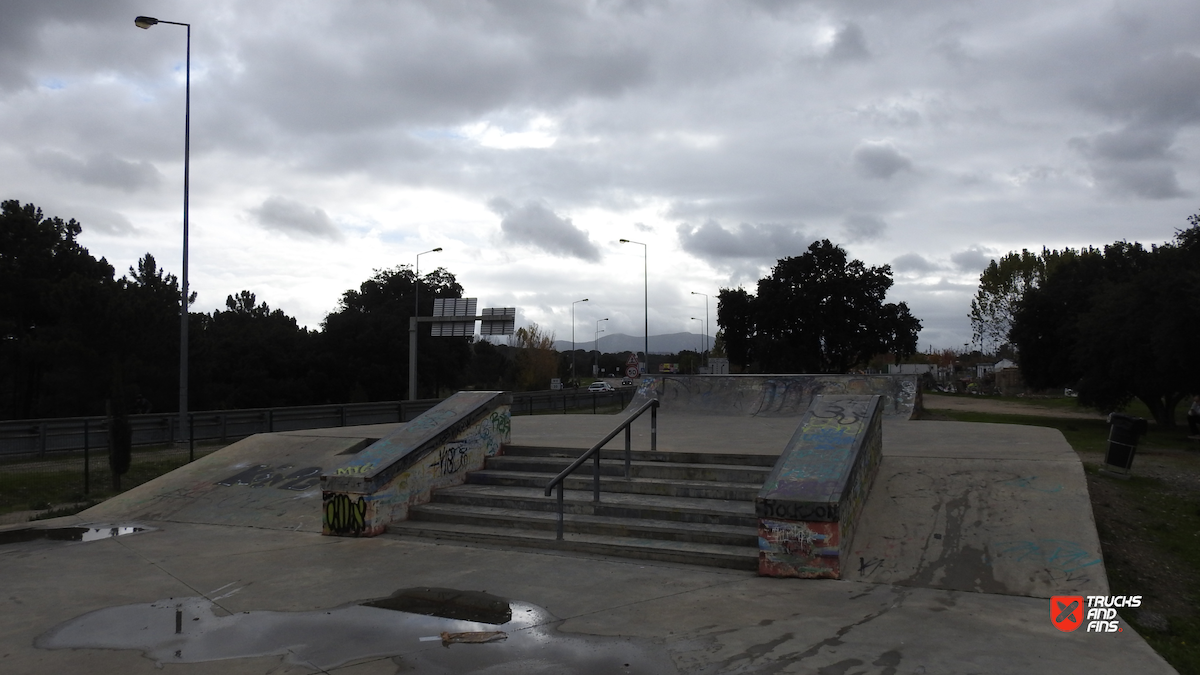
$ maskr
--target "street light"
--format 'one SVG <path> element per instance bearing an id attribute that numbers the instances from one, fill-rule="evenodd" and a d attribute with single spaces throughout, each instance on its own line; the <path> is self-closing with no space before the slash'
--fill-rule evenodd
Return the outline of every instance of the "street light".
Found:
<path id="1" fill-rule="evenodd" d="M 709 315 L 708 308 L 708 303 L 709 295 L 697 292 L 690 292 L 694 295 L 701 295 L 705 297 L 705 306 L 706 308 L 704 324 L 704 361 L 706 368 L 708 365 L 708 350 L 709 324 L 708 319 Z"/>
<path id="2" fill-rule="evenodd" d="M 416 350 L 410 348 L 409 379 L 409 400 L 417 400 L 417 371 Z M 416 263 L 414 273 L 414 319 L 419 316 L 419 288 L 420 284 L 419 275 L 419 257 L 428 253 L 440 252 L 444 249 L 440 247 L 416 254 Z M 416 330 L 411 333 L 411 339 L 415 342 L 418 338 L 420 330 Z"/>
<path id="3" fill-rule="evenodd" d="M 170 21 L 161 21 L 153 17 L 137 16 L 134 25 L 145 30 L 159 23 L 184 26 L 186 31 L 185 106 L 185 130 L 183 200 L 183 236 L 181 292 L 180 333 L 180 359 L 179 420 L 177 440 L 181 442 L 186 438 L 188 399 L 188 306 L 189 293 L 188 276 L 189 191 L 190 159 L 190 24 Z"/>
<path id="4" fill-rule="evenodd" d="M 575 336 L 574 331 L 575 327 L 574 316 L 574 312 L 575 304 L 582 302 L 588 302 L 587 298 L 572 302 L 571 307 L 572 337 L 571 366 L 571 378 L 574 382 L 576 378 L 575 367 Z"/>
<path id="5" fill-rule="evenodd" d="M 598 373 L 598 359 L 599 355 L 598 344 L 598 333 L 602 332 L 599 328 L 599 323 L 610 319 L 608 318 L 604 318 L 596 321 L 594 341 L 594 348 L 596 351 L 596 357 L 594 367 L 594 375 Z"/>
<path id="6" fill-rule="evenodd" d="M 620 243 L 631 243 L 643 246 L 644 260 L 644 329 L 645 333 L 644 344 L 644 354 L 646 361 L 646 367 L 649 368 L 648 339 L 648 249 L 647 245 L 643 243 L 625 239 L 620 239 Z"/>

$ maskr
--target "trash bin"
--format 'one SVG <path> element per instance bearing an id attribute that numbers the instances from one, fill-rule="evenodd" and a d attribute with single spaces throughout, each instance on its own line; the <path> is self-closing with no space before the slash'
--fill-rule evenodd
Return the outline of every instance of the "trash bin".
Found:
<path id="1" fill-rule="evenodd" d="M 1122 477 L 1128 477 L 1135 454 L 1138 440 L 1147 430 L 1147 421 L 1142 418 L 1112 412 L 1108 417 L 1110 428 L 1109 442 L 1105 460 L 1105 473 Z"/>

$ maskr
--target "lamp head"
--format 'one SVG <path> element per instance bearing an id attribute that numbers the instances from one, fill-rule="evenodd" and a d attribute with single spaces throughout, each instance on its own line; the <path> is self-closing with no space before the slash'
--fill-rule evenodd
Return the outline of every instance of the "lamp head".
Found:
<path id="1" fill-rule="evenodd" d="M 432 249 L 431 252 L 441 252 L 443 249 L 441 247 L 437 247 L 439 248 Z"/>
<path id="2" fill-rule="evenodd" d="M 624 243 L 630 243 L 630 240 L 624 239 L 620 239 L 619 242 Z"/>
<path id="3" fill-rule="evenodd" d="M 159 22 L 156 18 L 145 16 L 139 16 L 135 18 L 135 26 L 143 29 L 147 29 L 154 25 L 158 24 Z"/>

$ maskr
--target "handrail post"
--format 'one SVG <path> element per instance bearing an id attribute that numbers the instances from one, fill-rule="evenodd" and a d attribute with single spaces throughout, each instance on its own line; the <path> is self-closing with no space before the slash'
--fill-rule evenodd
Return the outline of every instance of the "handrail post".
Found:
<path id="1" fill-rule="evenodd" d="M 598 504 L 600 501 L 600 467 L 601 451 L 598 450 L 593 454 L 594 458 L 594 491 L 593 502 Z"/>
<path id="2" fill-rule="evenodd" d="M 656 453 L 657 445 L 657 411 L 658 403 L 656 399 L 654 403 L 651 407 L 651 451 Z"/>
<path id="3" fill-rule="evenodd" d="M 88 495 L 90 491 L 90 460 L 89 456 L 90 448 L 89 425 L 89 420 L 84 418 L 84 494 Z"/>
<path id="4" fill-rule="evenodd" d="M 625 477 L 627 480 L 631 478 L 631 424 L 626 424 L 625 429 Z"/>
<path id="5" fill-rule="evenodd" d="M 558 513 L 557 531 L 556 540 L 563 540 L 564 534 L 564 491 L 563 482 L 558 483 L 557 497 Z"/>

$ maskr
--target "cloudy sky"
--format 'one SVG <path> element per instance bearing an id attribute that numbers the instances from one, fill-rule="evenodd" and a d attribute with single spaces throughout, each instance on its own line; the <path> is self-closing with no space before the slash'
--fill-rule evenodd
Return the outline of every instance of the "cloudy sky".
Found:
<path id="1" fill-rule="evenodd" d="M 971 338 L 967 314 L 980 272 L 990 259 L 1023 248 L 1101 245 L 1118 239 L 1164 242 L 1197 210 L 1200 103 L 1200 3 L 1192 1 L 1015 0 L 971 3 L 958 0 L 734 0 L 452 1 L 6 0 L 0 7 L 0 198 L 33 202 L 50 214 L 81 221 L 83 243 L 122 272 L 149 251 L 172 273 L 180 272 L 185 31 L 181 26 L 134 27 L 137 14 L 192 24 L 190 279 L 201 312 L 223 307 L 225 297 L 245 288 L 313 328 L 374 270 L 412 264 L 420 251 L 422 272 L 445 266 L 483 307 L 517 306 L 521 323 L 535 321 L 569 340 L 574 299 L 577 341 L 591 341 L 598 318 L 610 333 L 643 334 L 643 248 L 620 238 L 647 244 L 650 334 L 700 330 L 706 292 L 713 333 L 718 288 L 754 284 L 780 257 L 798 255 L 815 239 L 829 238 L 869 265 L 891 264 L 896 279 L 888 301 L 905 301 L 924 324 L 920 347 L 960 347 Z"/>

